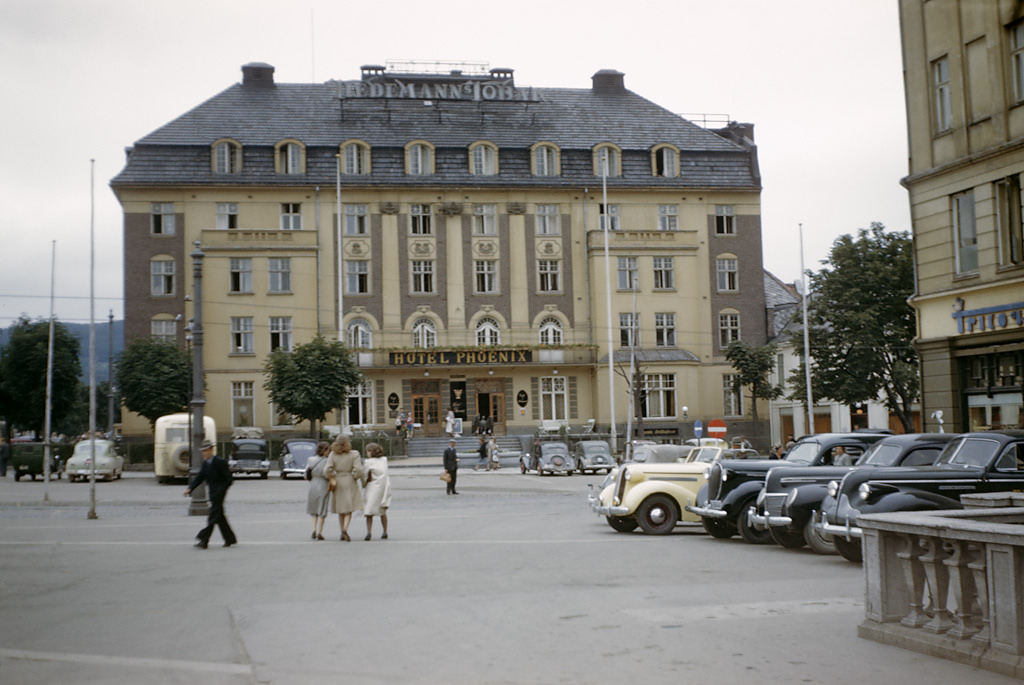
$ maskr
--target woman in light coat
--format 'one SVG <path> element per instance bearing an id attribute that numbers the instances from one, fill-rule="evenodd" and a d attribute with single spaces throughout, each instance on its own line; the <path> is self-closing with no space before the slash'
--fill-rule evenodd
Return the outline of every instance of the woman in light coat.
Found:
<path id="1" fill-rule="evenodd" d="M 383 450 L 379 444 L 371 443 L 366 448 L 367 457 L 364 462 L 365 482 L 365 505 L 363 510 L 365 515 L 367 532 L 365 540 L 372 540 L 372 526 L 374 516 L 380 516 L 382 528 L 382 540 L 388 539 L 388 525 L 387 510 L 390 504 L 391 496 L 390 480 L 388 474 L 388 460 L 383 454 Z"/>
<path id="2" fill-rule="evenodd" d="M 339 515 L 342 541 L 349 541 L 348 528 L 354 511 L 361 510 L 363 506 L 360 484 L 364 473 L 359 453 L 351 448 L 349 436 L 339 436 L 332 445 L 325 469 L 325 475 L 329 481 L 333 479 L 334 485 L 331 501 L 331 511 Z"/>
<path id="3" fill-rule="evenodd" d="M 307 464 L 308 479 L 310 482 L 307 500 L 307 513 L 312 516 L 313 526 L 312 540 L 324 540 L 322 533 L 323 527 L 328 513 L 329 499 L 328 478 L 324 475 L 327 462 L 327 454 L 330 447 L 329 442 L 322 441 L 317 445 L 316 454 L 308 459 Z"/>

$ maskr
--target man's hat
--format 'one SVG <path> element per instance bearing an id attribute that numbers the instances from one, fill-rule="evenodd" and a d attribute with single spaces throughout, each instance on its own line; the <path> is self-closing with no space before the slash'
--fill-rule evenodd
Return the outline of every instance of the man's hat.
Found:
<path id="1" fill-rule="evenodd" d="M 214 448 L 214 443 L 209 440 L 204 440 L 200 446 L 200 451 L 203 451 Z"/>

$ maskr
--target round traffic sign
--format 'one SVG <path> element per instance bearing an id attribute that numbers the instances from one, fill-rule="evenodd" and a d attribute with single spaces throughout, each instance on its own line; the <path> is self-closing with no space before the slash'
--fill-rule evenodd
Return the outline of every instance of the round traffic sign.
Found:
<path id="1" fill-rule="evenodd" d="M 708 423 L 708 432 L 710 436 L 723 439 L 727 431 L 726 423 L 720 419 L 714 419 Z"/>
<path id="2" fill-rule="evenodd" d="M 701 438 L 703 434 L 703 425 L 700 419 L 694 420 L 693 428 L 694 434 L 696 438 Z"/>

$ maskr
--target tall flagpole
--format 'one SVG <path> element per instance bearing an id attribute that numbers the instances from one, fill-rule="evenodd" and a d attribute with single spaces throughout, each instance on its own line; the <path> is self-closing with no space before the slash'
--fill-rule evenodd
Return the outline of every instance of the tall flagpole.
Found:
<path id="1" fill-rule="evenodd" d="M 98 518 L 96 510 L 96 464 L 97 458 L 95 434 L 96 430 L 95 363 L 95 332 L 94 317 L 95 243 L 94 176 L 95 160 L 91 158 L 90 183 L 90 288 L 89 347 L 89 435 L 91 460 L 90 489 L 90 510 L 88 516 L 89 520 Z"/>
<path id="2" fill-rule="evenodd" d="M 807 403 L 807 414 L 808 426 L 805 432 L 808 436 L 815 433 L 813 411 L 814 404 L 812 390 L 810 364 L 808 309 L 809 287 L 808 280 L 804 265 L 804 250 L 802 222 L 799 226 L 802 286 L 802 308 L 803 322 L 804 356 L 805 376 Z"/>
<path id="3" fill-rule="evenodd" d="M 44 431 L 44 463 L 43 467 L 44 487 L 44 501 L 49 501 L 48 488 L 51 472 L 51 446 L 52 390 L 53 361 L 54 347 L 54 289 L 56 240 L 52 241 L 51 260 L 50 316 L 49 325 L 45 400 Z"/>
<path id="4" fill-rule="evenodd" d="M 607 196 L 608 155 L 607 149 L 602 149 L 602 206 L 601 219 L 603 223 L 606 282 L 607 349 L 610 423 L 610 447 L 613 454 L 617 453 L 617 442 L 613 359 L 614 354 L 613 341 L 610 256 L 609 241 L 610 219 L 608 211 Z"/>

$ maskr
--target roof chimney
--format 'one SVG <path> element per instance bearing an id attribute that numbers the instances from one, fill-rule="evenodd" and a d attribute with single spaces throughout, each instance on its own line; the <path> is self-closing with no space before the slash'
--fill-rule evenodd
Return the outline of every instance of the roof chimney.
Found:
<path id="1" fill-rule="evenodd" d="M 274 87 L 274 80 L 273 76 L 275 69 L 271 64 L 253 62 L 242 66 L 243 78 L 243 87 Z"/>
<path id="2" fill-rule="evenodd" d="M 616 70 L 608 69 L 602 69 L 592 76 L 593 91 L 599 93 L 624 93 L 626 90 L 624 84 L 624 74 Z"/>

